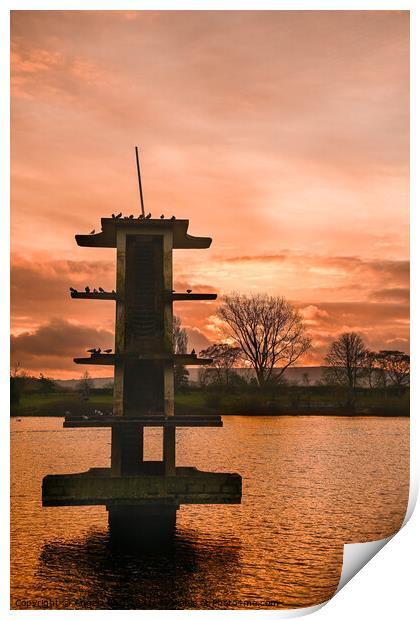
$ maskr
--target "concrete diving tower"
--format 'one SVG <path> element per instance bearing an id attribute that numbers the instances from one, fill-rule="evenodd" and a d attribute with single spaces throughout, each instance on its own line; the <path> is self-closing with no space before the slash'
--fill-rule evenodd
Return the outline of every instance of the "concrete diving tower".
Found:
<path id="1" fill-rule="evenodd" d="M 43 479 L 42 494 L 43 506 L 103 505 L 108 509 L 110 532 L 114 538 L 145 543 L 155 539 L 166 540 L 174 531 L 179 504 L 228 504 L 241 502 L 241 477 L 235 473 L 202 472 L 192 467 L 176 467 L 176 428 L 180 426 L 222 426 L 221 417 L 216 415 L 174 415 L 174 364 L 199 365 L 212 363 L 193 354 L 175 354 L 173 343 L 173 301 L 216 299 L 214 294 L 177 293 L 173 291 L 172 256 L 173 248 L 196 249 L 209 247 L 212 239 L 187 235 L 189 220 L 114 217 L 101 219 L 102 229 L 99 234 L 75 235 L 78 246 L 115 247 L 117 251 L 116 288 L 111 292 L 71 291 L 72 298 L 116 301 L 115 353 L 93 352 L 90 357 L 74 358 L 76 364 L 114 365 L 113 415 L 67 416 L 63 427 L 109 427 L 111 431 L 111 462 L 109 468 L 93 468 L 78 474 L 48 475 Z M 143 460 L 144 428 L 150 426 L 161 427 L 163 431 L 163 461 L 147 461 Z"/>

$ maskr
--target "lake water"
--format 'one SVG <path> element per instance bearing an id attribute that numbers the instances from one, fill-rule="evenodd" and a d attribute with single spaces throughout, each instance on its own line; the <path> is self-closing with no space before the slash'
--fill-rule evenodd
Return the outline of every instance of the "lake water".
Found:
<path id="1" fill-rule="evenodd" d="M 107 515 L 105 507 L 67 507 L 41 508 L 41 478 L 50 473 L 71 473 L 109 465 L 110 433 L 108 429 L 62 429 L 62 418 L 11 418 L 12 479 L 11 484 L 11 607 L 16 609 L 29 604 L 43 606 L 48 598 L 57 608 L 80 609 L 189 609 L 268 608 L 271 601 L 281 609 L 315 605 L 331 597 L 340 579 L 343 543 L 373 541 L 398 531 L 406 511 L 409 482 L 409 422 L 407 418 L 277 417 L 224 416 L 224 428 L 178 429 L 177 434 L 177 465 L 195 466 L 203 470 L 241 473 L 243 480 L 242 505 L 182 506 L 178 512 L 176 537 L 172 547 L 157 553 L 117 550 L 108 542 Z M 145 459 L 161 459 L 161 429 L 146 429 Z"/>

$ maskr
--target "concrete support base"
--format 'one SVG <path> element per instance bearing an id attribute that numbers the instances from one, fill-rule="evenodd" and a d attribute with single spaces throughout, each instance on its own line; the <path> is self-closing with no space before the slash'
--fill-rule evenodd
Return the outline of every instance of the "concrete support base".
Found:
<path id="1" fill-rule="evenodd" d="M 182 504 L 226 504 L 241 502 L 242 480 L 238 474 L 226 473 L 203 472 L 191 467 L 177 467 L 174 476 L 164 475 L 162 462 L 144 462 L 143 466 L 144 470 L 141 474 L 117 476 L 108 468 L 96 468 L 77 474 L 59 474 L 46 476 L 43 480 L 42 502 L 44 506 L 97 505 L 123 509 L 127 506 L 137 506 L 141 508 L 160 506 L 178 506 Z"/>
<path id="2" fill-rule="evenodd" d="M 174 538 L 176 527 L 176 513 L 179 506 L 173 505 L 154 505 L 150 506 L 141 506 L 107 507 L 110 538 L 112 543 L 123 544 L 149 549 L 151 548 L 155 549 L 162 545 L 166 545 Z"/>

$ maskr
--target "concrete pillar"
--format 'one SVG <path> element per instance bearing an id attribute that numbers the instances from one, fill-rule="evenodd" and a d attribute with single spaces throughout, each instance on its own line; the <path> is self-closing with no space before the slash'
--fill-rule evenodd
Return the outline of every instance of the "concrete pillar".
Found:
<path id="1" fill-rule="evenodd" d="M 112 427 L 111 450 L 111 472 L 112 476 L 128 475 L 140 473 L 143 460 L 144 428 L 130 425 L 129 427 Z"/>
<path id="2" fill-rule="evenodd" d="M 123 360 L 118 358 L 124 352 L 125 334 L 125 280 L 126 258 L 126 236 L 124 230 L 117 230 L 117 240 L 116 247 L 117 251 L 116 268 L 116 290 L 117 294 L 116 309 L 115 334 L 115 345 L 114 349 L 117 356 L 114 372 L 114 383 L 113 412 L 115 416 L 122 416 L 124 412 L 123 394 L 124 390 L 124 364 Z"/>
<path id="3" fill-rule="evenodd" d="M 174 415 L 174 377 L 173 362 L 171 361 L 169 362 L 165 362 L 164 369 L 164 413 L 165 417 L 170 417 Z"/>
<path id="4" fill-rule="evenodd" d="M 174 367 L 173 360 L 164 363 L 164 414 L 166 418 L 174 415 Z M 166 291 L 171 292 L 173 287 L 172 254 L 173 250 L 173 241 L 171 233 L 166 232 L 163 241 L 163 251 L 164 255 L 163 268 L 164 287 Z M 170 296 L 165 300 L 164 307 L 164 345 L 168 354 L 173 355 L 173 310 L 172 297 Z"/>
<path id="5" fill-rule="evenodd" d="M 165 475 L 170 476 L 174 476 L 176 472 L 176 457 L 175 453 L 176 439 L 176 426 L 170 426 L 168 427 L 164 427 L 163 432 L 163 455 L 164 467 Z"/>

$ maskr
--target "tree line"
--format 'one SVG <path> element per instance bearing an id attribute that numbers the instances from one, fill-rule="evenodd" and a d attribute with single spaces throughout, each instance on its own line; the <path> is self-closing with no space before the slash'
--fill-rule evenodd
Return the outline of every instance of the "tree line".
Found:
<path id="1" fill-rule="evenodd" d="M 204 384 L 212 376 L 218 383 L 228 385 L 232 379 L 234 368 L 242 364 L 253 370 L 258 387 L 262 389 L 270 385 L 279 384 L 283 381 L 285 371 L 296 363 L 311 347 L 311 339 L 304 325 L 303 318 L 293 306 L 282 297 L 270 296 L 266 294 L 233 294 L 225 297 L 224 302 L 216 313 L 224 322 L 225 343 L 211 345 L 199 354 L 213 359 L 212 368 L 201 373 Z M 369 349 L 364 342 L 362 336 L 354 332 L 346 332 L 338 336 L 330 345 L 324 360 L 323 384 L 346 386 L 349 391 L 349 398 L 357 387 L 382 388 L 393 387 L 403 391 L 409 386 L 410 374 L 410 355 L 397 350 L 381 350 L 376 352 Z"/>
<path id="2" fill-rule="evenodd" d="M 223 326 L 223 341 L 213 344 L 199 353 L 201 357 L 210 358 L 214 361 L 211 366 L 200 371 L 200 385 L 205 387 L 211 384 L 228 387 L 234 382 L 243 384 L 244 380 L 235 372 L 235 368 L 248 368 L 254 376 L 251 383 L 261 390 L 282 384 L 287 369 L 295 365 L 311 348 L 311 339 L 301 315 L 295 307 L 283 297 L 269 295 L 264 293 L 246 294 L 233 293 L 225 296 L 217 312 Z M 366 346 L 361 335 L 354 332 L 346 332 L 338 336 L 330 345 L 324 360 L 323 384 L 344 387 L 347 391 L 348 404 L 352 402 L 356 389 L 362 387 L 387 389 L 392 388 L 402 393 L 408 388 L 410 380 L 410 358 L 408 354 L 397 350 L 372 351 Z M 41 374 L 39 378 L 29 377 L 17 365 L 11 375 L 12 398 L 18 398 L 20 384 L 30 381 L 37 383 L 36 389 L 45 392 L 55 391 L 57 387 L 54 382 Z M 187 353 L 188 337 L 179 317 L 175 316 L 173 331 L 174 353 Z M 180 391 L 188 387 L 188 370 L 183 366 L 175 365 L 175 390 Z M 78 386 L 78 392 L 87 395 L 92 387 L 89 375 L 85 373 Z"/>

